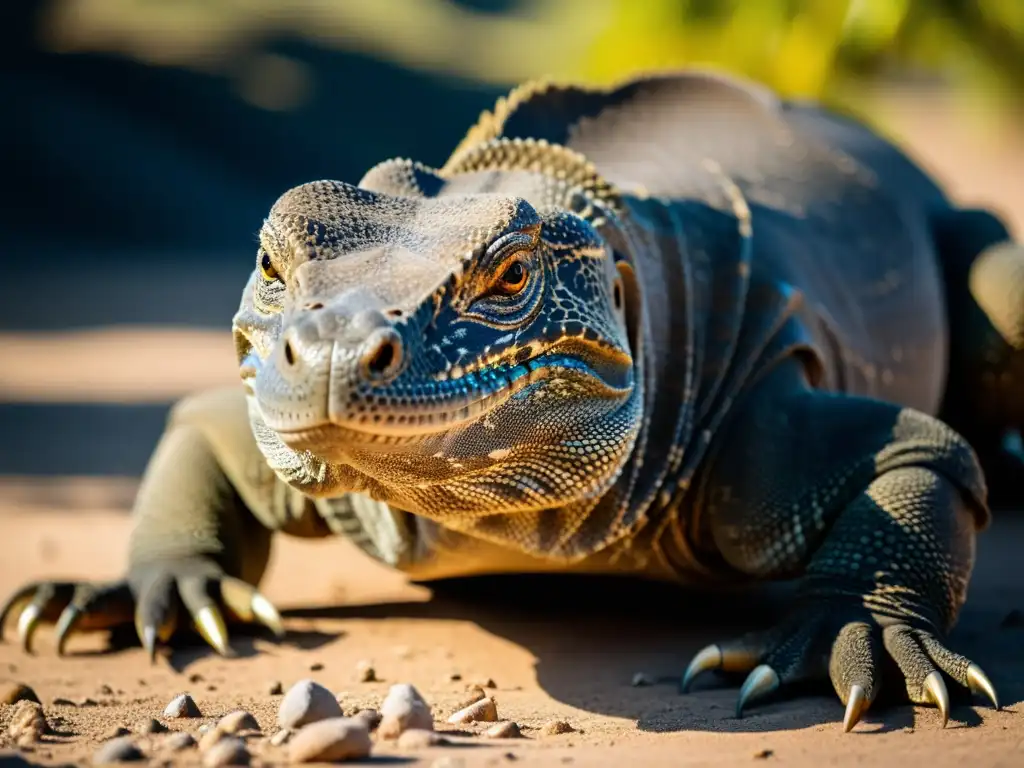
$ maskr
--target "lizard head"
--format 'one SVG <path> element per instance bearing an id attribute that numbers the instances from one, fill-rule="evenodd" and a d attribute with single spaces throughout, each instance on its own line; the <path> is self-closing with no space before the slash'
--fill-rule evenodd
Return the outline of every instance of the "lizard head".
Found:
<path id="1" fill-rule="evenodd" d="M 615 479 L 632 447 L 640 423 L 639 371 L 630 346 L 623 279 L 607 244 L 587 219 L 556 205 L 536 205 L 492 180 L 487 191 L 448 182 L 420 165 L 389 160 L 357 185 L 321 180 L 290 189 L 275 202 L 261 229 L 255 265 L 233 323 L 241 375 L 248 392 L 253 430 L 268 462 L 287 482 L 316 497 L 358 491 L 410 511 L 439 519 L 449 515 L 480 515 L 557 506 L 602 492 Z"/>

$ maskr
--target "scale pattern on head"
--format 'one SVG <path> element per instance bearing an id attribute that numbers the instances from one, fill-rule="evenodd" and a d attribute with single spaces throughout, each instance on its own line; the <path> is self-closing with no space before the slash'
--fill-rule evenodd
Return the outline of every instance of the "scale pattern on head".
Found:
<path id="1" fill-rule="evenodd" d="M 614 481 L 633 445 L 640 421 L 638 370 L 627 331 L 625 292 L 613 254 L 594 222 L 615 214 L 615 194 L 579 155 L 541 142 L 496 142 L 464 157 L 461 167 L 438 172 L 406 160 L 390 160 L 369 171 L 358 187 L 335 181 L 317 181 L 286 192 L 273 207 L 260 234 L 260 250 L 234 324 L 241 371 L 249 389 L 253 429 L 271 466 L 287 481 L 312 495 L 331 496 L 354 490 L 450 525 L 498 514 L 537 512 L 596 497 Z"/>

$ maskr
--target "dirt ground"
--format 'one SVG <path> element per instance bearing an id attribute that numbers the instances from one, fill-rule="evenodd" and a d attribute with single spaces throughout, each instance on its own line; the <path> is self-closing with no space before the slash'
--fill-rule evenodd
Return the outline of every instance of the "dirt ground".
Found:
<path id="1" fill-rule="evenodd" d="M 38 632 L 35 656 L 21 653 L 10 625 L 0 648 L 0 678 L 32 685 L 58 732 L 21 755 L 32 763 L 87 763 L 106 733 L 119 725 L 133 730 L 147 717 L 190 732 L 237 708 L 251 710 L 267 735 L 274 733 L 280 696 L 270 694 L 271 683 L 313 678 L 337 693 L 346 712 L 377 706 L 393 682 L 412 682 L 432 705 L 440 727 L 454 731 L 455 745 L 413 750 L 376 746 L 372 763 L 449 766 L 521 765 L 675 766 L 765 763 L 793 766 L 845 765 L 1024 766 L 1024 578 L 1018 570 L 1024 548 L 1024 513 L 1005 513 L 980 538 L 976 575 L 953 645 L 985 668 L 999 689 L 1004 709 L 997 713 L 979 700 L 955 699 L 949 726 L 943 730 L 934 708 L 879 705 L 851 735 L 841 732 L 842 706 L 828 690 L 754 707 L 742 720 L 733 717 L 736 689 L 706 680 L 689 696 L 677 693 L 678 676 L 692 654 L 706 643 L 764 623 L 777 615 L 780 593 L 712 598 L 657 587 L 596 580 L 500 579 L 426 587 L 413 585 L 341 542 L 278 541 L 264 590 L 284 612 L 289 635 L 281 645 L 256 632 L 232 634 L 237 658 L 224 660 L 200 645 L 183 646 L 151 666 L 139 647 L 109 648 L 103 635 L 74 637 L 67 658 L 56 660 L 49 628 Z M 122 573 L 130 522 L 125 513 L 134 489 L 135 478 L 0 478 L 0 595 L 29 580 L 42 577 L 111 578 Z M 179 348 L 189 348 L 191 379 L 173 354 L 155 355 L 146 377 L 120 377 L 124 348 L 145 345 L 133 336 L 51 337 L 36 351 L 19 336 L 19 372 L 0 375 L 0 394 L 9 400 L 44 399 L 131 401 L 231 379 L 230 338 L 195 345 L 195 336 L 181 337 Z M 966 200 L 998 203 L 1020 230 L 1024 219 L 1024 152 L 1022 143 L 968 140 L 974 128 L 953 120 L 935 120 L 898 101 L 897 122 L 906 133 L 922 137 L 913 146 Z M 500 716 L 521 724 L 525 739 L 494 741 L 479 736 L 480 728 L 442 725 L 471 682 L 491 678 Z M 81 356 L 91 342 L 96 366 L 75 379 L 57 374 L 63 346 Z M 181 691 L 192 693 L 204 717 L 196 721 L 163 718 L 165 705 Z M 264 763 L 283 762 L 284 752 L 256 739 L 251 748 Z M 573 733 L 543 736 L 540 727 L 555 718 L 569 722 Z M 358 683 L 357 664 L 372 661 L 380 682 Z M 139 737 L 146 754 L 159 755 L 159 737 Z M 653 685 L 632 686 L 635 673 L 648 674 Z M 6 730 L 11 713 L 0 704 L 0 731 Z M 176 377 L 161 372 L 161 359 L 171 361 Z M 177 760 L 199 762 L 193 751 Z"/>

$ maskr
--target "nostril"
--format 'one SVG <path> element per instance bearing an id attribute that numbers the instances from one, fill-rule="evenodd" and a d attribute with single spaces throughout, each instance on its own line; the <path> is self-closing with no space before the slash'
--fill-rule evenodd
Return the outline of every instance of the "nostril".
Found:
<path id="1" fill-rule="evenodd" d="M 394 373 L 401 363 L 401 347 L 397 338 L 390 336 L 383 339 L 364 356 L 367 373 L 374 378 L 384 378 Z"/>
<path id="2" fill-rule="evenodd" d="M 372 355 L 368 362 L 368 366 L 372 373 L 383 374 L 391 365 L 395 357 L 394 343 L 387 341 L 380 345 Z"/>
<path id="3" fill-rule="evenodd" d="M 291 341 L 285 341 L 283 349 L 283 353 L 286 361 L 292 367 L 295 363 L 295 358 L 294 351 L 290 342 Z"/>

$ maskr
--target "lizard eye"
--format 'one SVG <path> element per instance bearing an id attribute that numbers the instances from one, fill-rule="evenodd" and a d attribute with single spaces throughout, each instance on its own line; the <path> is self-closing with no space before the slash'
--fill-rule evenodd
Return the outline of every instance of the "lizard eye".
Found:
<path id="1" fill-rule="evenodd" d="M 279 279 L 279 273 L 273 265 L 271 261 L 270 257 L 267 253 L 263 253 L 260 262 L 260 269 L 262 277 L 268 282 L 272 282 Z"/>
<path id="2" fill-rule="evenodd" d="M 502 294 L 510 296 L 517 294 L 526 286 L 529 277 L 529 273 L 522 261 L 516 260 L 506 267 L 495 284 L 495 291 Z"/>

